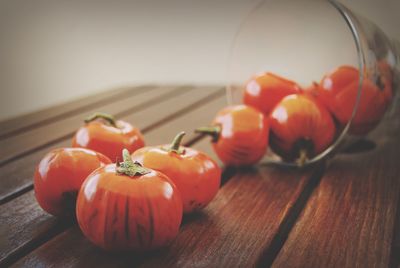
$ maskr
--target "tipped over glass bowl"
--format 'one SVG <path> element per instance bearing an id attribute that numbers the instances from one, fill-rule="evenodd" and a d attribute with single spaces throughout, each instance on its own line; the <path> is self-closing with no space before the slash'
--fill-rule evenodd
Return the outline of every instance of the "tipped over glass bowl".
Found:
<path id="1" fill-rule="evenodd" d="M 258 4 L 245 18 L 237 32 L 231 48 L 228 70 L 227 97 L 230 104 L 244 103 L 260 110 L 269 118 L 270 130 L 270 147 L 261 163 L 275 163 L 287 166 L 307 166 L 334 154 L 355 141 L 367 137 L 374 140 L 373 132 L 383 131 L 382 122 L 388 120 L 395 121 L 400 119 L 392 117 L 395 104 L 399 102 L 398 86 L 399 76 L 400 47 L 398 41 L 389 38 L 382 30 L 369 20 L 355 13 L 337 1 L 301 0 L 265 0 Z"/>

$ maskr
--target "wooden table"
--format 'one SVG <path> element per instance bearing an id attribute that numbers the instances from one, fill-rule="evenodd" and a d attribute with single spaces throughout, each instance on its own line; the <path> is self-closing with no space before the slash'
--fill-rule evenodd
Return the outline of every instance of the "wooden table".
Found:
<path id="1" fill-rule="evenodd" d="M 0 214 L 1 219 L 0 242 L 0 266 L 51 267 L 136 267 L 303 267 L 395 267 L 399 265 L 400 243 L 400 113 L 395 112 L 396 119 L 384 124 L 373 135 L 380 138 L 373 145 L 350 148 L 326 163 L 304 170 L 289 170 L 266 165 L 241 170 L 225 169 L 220 190 L 217 196 L 203 212 L 184 218 L 179 235 L 170 246 L 162 250 L 146 254 L 111 254 L 98 249 L 85 239 L 75 223 L 58 219 L 44 212 L 37 204 L 33 193 L 32 176 L 36 163 L 52 148 L 69 146 L 74 132 L 81 124 L 83 118 L 95 111 L 107 112 L 138 125 L 143 132 L 148 146 L 169 142 L 178 131 L 185 130 L 188 134 L 185 138 L 185 144 L 206 152 L 216 159 L 208 138 L 192 133 L 195 127 L 208 124 L 218 110 L 226 104 L 225 93 L 222 87 L 162 86 L 142 86 L 130 88 L 117 89 L 0 123 Z"/>

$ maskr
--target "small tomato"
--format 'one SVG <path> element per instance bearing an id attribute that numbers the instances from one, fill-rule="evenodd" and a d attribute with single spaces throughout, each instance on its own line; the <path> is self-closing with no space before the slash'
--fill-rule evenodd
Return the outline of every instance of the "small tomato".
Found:
<path id="1" fill-rule="evenodd" d="M 96 113 L 85 120 L 85 125 L 78 130 L 73 138 L 72 145 L 74 147 L 79 147 L 91 149 L 100 152 L 109 157 L 112 161 L 116 161 L 119 156 L 121 151 L 126 148 L 132 153 L 136 150 L 144 146 L 144 139 L 139 129 L 126 122 L 121 120 L 117 120 L 111 115 L 100 113 Z"/>
<path id="2" fill-rule="evenodd" d="M 178 232 L 182 217 L 182 202 L 180 194 L 171 180 L 165 175 L 157 171 L 143 167 L 139 164 L 132 161 L 128 149 L 123 149 L 123 162 L 116 164 L 111 164 L 98 169 L 87 178 L 82 186 L 77 199 L 76 214 L 79 225 L 84 235 L 97 246 L 110 251 L 124 251 L 128 250 L 141 251 L 150 250 L 164 246 L 174 239 Z"/>
<path id="3" fill-rule="evenodd" d="M 76 198 L 78 192 L 83 182 L 89 174 L 96 169 L 112 162 L 111 160 L 102 154 L 87 149 L 79 148 L 62 148 L 53 150 L 45 155 L 38 165 L 35 172 L 34 179 L 34 187 L 36 199 L 41 207 L 50 214 L 57 216 L 70 216 L 74 215 Z"/>
<path id="4" fill-rule="evenodd" d="M 266 117 L 263 113 L 252 107 L 245 105 L 237 105 L 224 108 L 219 112 L 213 122 L 211 127 L 198 128 L 196 132 L 208 134 L 212 136 L 213 148 L 218 156 L 226 165 L 241 166 L 251 165 L 257 163 L 264 155 L 268 146 L 269 124 Z"/>
<path id="5" fill-rule="evenodd" d="M 335 133 L 335 125 L 328 111 L 314 99 L 306 95 L 294 94 L 286 97 L 275 107 L 270 116 L 271 131 L 270 140 L 272 149 L 286 160 L 292 161 L 296 160 L 302 166 L 307 159 L 312 157 L 326 149 L 333 141 Z"/>
<path id="6" fill-rule="evenodd" d="M 317 82 L 313 81 L 312 84 L 307 87 L 303 88 L 301 92 L 302 92 L 302 94 L 309 96 L 313 98 L 316 98 L 318 95 L 318 90 L 319 84 Z"/>
<path id="7" fill-rule="evenodd" d="M 220 184 L 221 171 L 217 164 L 207 155 L 194 149 L 186 147 L 180 146 L 181 141 L 185 133 L 181 132 L 175 138 L 171 145 L 165 145 L 150 147 L 145 147 L 138 150 L 132 154 L 132 159 L 140 163 L 144 166 L 154 169 L 163 173 L 169 177 L 174 182 L 181 194 L 183 203 L 183 212 L 189 213 L 204 207 L 214 198 L 218 191 Z"/>
<path id="8" fill-rule="evenodd" d="M 341 66 L 325 76 L 319 84 L 317 97 L 330 111 L 342 126 L 346 125 L 349 121 L 352 115 L 356 102 L 359 86 L 359 72 L 356 68 L 349 66 Z M 375 127 L 383 116 L 392 98 L 392 92 L 391 75 L 382 70 L 378 76 L 375 84 L 369 78 L 365 77 L 361 89 L 361 96 L 357 110 L 350 127 L 349 133 L 363 136 Z"/>
<path id="9" fill-rule="evenodd" d="M 279 101 L 286 96 L 292 94 L 299 93 L 300 87 L 294 82 L 269 72 L 265 72 L 255 76 L 248 81 L 246 85 L 243 98 L 243 102 L 247 105 L 252 106 L 260 110 L 266 115 L 268 115 Z"/>

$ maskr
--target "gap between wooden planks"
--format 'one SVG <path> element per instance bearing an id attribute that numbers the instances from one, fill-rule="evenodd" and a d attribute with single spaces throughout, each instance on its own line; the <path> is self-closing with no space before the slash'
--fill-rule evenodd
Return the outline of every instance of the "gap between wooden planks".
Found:
<path id="1" fill-rule="evenodd" d="M 32 188 L 32 179 L 31 179 L 33 167 L 37 164 L 46 152 L 53 148 L 66 147 L 70 146 L 70 140 L 74 132 L 81 123 L 86 114 L 81 114 L 78 118 L 74 118 L 74 120 L 62 121 L 59 123 L 65 125 L 63 129 L 63 136 L 61 140 L 58 139 L 54 140 L 52 133 L 54 130 L 53 125 L 49 125 L 48 135 L 51 140 L 48 145 L 38 148 L 33 152 L 12 162 L 0 167 L 0 180 L 2 184 L 0 191 L 0 204 L 4 203 Z M 142 95 L 124 99 L 125 106 L 121 106 L 121 102 L 117 102 L 106 106 L 97 107 L 97 111 L 104 111 L 114 114 L 118 117 L 134 123 L 142 128 L 152 127 L 153 120 L 161 119 L 166 116 L 171 116 L 172 114 L 165 115 L 159 114 L 153 115 L 151 119 L 147 121 L 141 120 L 140 114 L 140 110 L 145 110 L 154 105 L 163 105 L 160 107 L 168 111 L 169 108 L 166 103 L 176 97 L 186 98 L 195 102 L 197 98 L 202 99 L 203 97 L 207 101 L 207 95 L 211 92 L 200 92 L 190 93 L 195 89 L 182 87 L 183 88 L 166 88 L 162 90 L 155 91 Z M 177 110 L 181 107 L 186 107 L 184 103 L 175 106 Z M 159 91 L 163 91 L 160 95 Z"/>
<path id="2" fill-rule="evenodd" d="M 27 250 L 31 247 L 40 244 L 53 235 L 57 234 L 72 223 L 68 223 L 62 224 L 58 221 L 41 210 L 38 206 L 31 191 L 0 207 L 2 217 L 10 222 L 4 228 L 2 232 L 4 236 L 0 237 L 4 240 L 0 243 L 3 263 L 7 263 L 21 252 Z M 202 88 L 197 90 L 186 93 L 169 101 L 158 104 L 156 108 L 150 107 L 127 117 L 122 119 L 135 122 L 141 122 L 139 125 L 144 129 L 146 141 L 152 143 L 165 141 L 166 139 L 170 140 L 176 133 L 171 133 L 171 137 L 167 137 L 159 133 L 156 135 L 147 137 L 148 133 L 154 129 L 153 125 L 159 126 L 159 120 L 165 124 L 179 116 L 182 112 L 190 115 L 192 110 L 201 108 L 207 103 L 207 110 L 214 113 L 224 106 L 225 99 L 223 90 L 214 88 Z M 188 129 L 187 125 L 194 127 L 197 121 L 192 121 L 185 125 L 188 132 L 188 142 L 193 139 L 198 139 L 194 135 L 192 129 Z M 209 120 L 209 114 L 204 113 L 204 108 L 197 118 L 201 120 L 197 123 L 207 124 Z M 173 107 L 172 113 L 162 113 L 169 110 Z M 185 102 L 176 103 L 184 97 Z M 32 171 L 35 166 L 30 166 Z"/>

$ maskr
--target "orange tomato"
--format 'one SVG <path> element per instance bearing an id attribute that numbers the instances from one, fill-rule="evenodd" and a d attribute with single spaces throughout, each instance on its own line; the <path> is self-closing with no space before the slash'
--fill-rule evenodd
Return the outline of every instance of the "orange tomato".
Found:
<path id="1" fill-rule="evenodd" d="M 123 251 L 127 250 L 142 251 L 158 248 L 166 245 L 175 238 L 178 232 L 182 217 L 182 200 L 179 192 L 171 180 L 165 175 L 157 171 L 143 167 L 132 161 L 128 150 L 124 149 L 123 154 L 124 161 L 118 164 L 111 164 L 98 169 L 87 178 L 82 186 L 77 199 L 76 214 L 79 225 L 84 235 L 97 246 L 110 251 Z"/>
<path id="2" fill-rule="evenodd" d="M 255 164 L 262 158 L 266 151 L 268 145 L 269 127 L 269 123 L 263 113 L 252 107 L 245 105 L 238 105 L 225 108 L 219 112 L 213 122 L 211 127 L 197 128 L 197 132 L 211 135 L 213 138 L 213 148 L 218 156 L 226 165 L 239 166 L 243 166 Z"/>
<path id="3" fill-rule="evenodd" d="M 303 88 L 301 92 L 302 93 L 313 98 L 318 96 L 318 90 L 319 84 L 317 82 L 313 81 L 312 84 L 307 87 Z"/>
<path id="4" fill-rule="evenodd" d="M 255 76 L 248 81 L 246 85 L 243 98 L 243 102 L 248 105 L 256 108 L 263 112 L 265 115 L 269 115 L 272 110 L 279 101 L 283 98 L 288 95 L 297 93 L 300 91 L 300 87 L 294 82 L 269 72 L 265 72 Z"/>
<path id="5" fill-rule="evenodd" d="M 271 146 L 274 151 L 285 159 L 291 161 L 296 160 L 300 165 L 304 164 L 306 160 L 320 153 L 332 143 L 335 133 L 335 126 L 330 114 L 326 109 L 315 100 L 309 96 L 297 94 L 293 94 L 286 97 L 277 105 L 271 113 L 270 119 L 271 129 Z"/>
<path id="6" fill-rule="evenodd" d="M 352 115 L 355 106 L 359 85 L 359 72 L 356 68 L 349 66 L 341 66 L 323 78 L 318 89 L 318 98 L 330 111 L 342 126 L 346 125 L 349 121 Z M 358 108 L 351 124 L 349 132 L 352 134 L 363 135 L 367 133 L 375 127 L 383 116 L 392 98 L 392 93 L 391 76 L 383 71 L 377 77 L 376 84 L 369 78 L 365 76 L 362 86 L 361 97 L 359 103 Z"/>
<path id="7" fill-rule="evenodd" d="M 85 120 L 85 125 L 78 130 L 73 138 L 72 145 L 74 147 L 88 148 L 100 152 L 109 157 L 112 161 L 116 161 L 119 156 L 121 151 L 126 148 L 132 153 L 136 150 L 144 146 L 144 139 L 139 129 L 124 121 L 120 120 L 115 120 L 113 116 L 101 113 L 96 113 Z"/>
<path id="8" fill-rule="evenodd" d="M 220 184 L 221 171 L 217 164 L 207 155 L 194 149 L 185 147 L 179 145 L 185 132 L 181 132 L 175 138 L 172 144 L 141 148 L 132 154 L 132 159 L 140 163 L 144 166 L 161 172 L 166 175 L 174 182 L 181 194 L 183 203 L 183 212 L 189 213 L 204 207 L 214 198 L 218 191 Z"/>
<path id="9" fill-rule="evenodd" d="M 34 179 L 34 187 L 36 199 L 41 207 L 50 214 L 57 216 L 71 216 L 75 214 L 75 208 L 76 196 L 83 182 L 89 174 L 96 169 L 112 162 L 111 160 L 102 154 L 87 149 L 77 148 L 62 148 L 53 150 L 45 155 L 38 165 L 35 172 Z"/>

